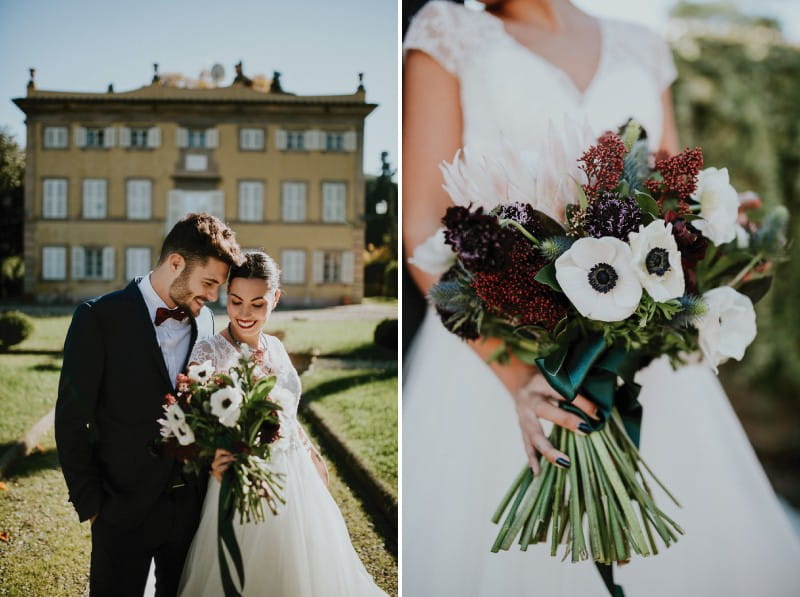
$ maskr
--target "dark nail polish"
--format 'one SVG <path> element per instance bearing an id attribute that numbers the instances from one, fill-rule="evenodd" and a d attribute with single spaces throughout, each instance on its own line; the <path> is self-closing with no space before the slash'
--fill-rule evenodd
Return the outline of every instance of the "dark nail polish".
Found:
<path id="1" fill-rule="evenodd" d="M 593 431 L 592 427 L 590 427 L 587 423 L 583 422 L 582 422 L 578 424 L 578 429 L 583 432 L 588 434 L 589 433 Z"/>
<path id="2" fill-rule="evenodd" d="M 565 468 L 569 468 L 570 466 L 570 461 L 562 457 L 560 457 L 556 459 L 556 463 L 561 466 Z"/>

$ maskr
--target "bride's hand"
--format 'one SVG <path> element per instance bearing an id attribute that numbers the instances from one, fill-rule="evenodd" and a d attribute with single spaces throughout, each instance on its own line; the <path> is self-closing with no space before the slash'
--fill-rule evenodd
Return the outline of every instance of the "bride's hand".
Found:
<path id="1" fill-rule="evenodd" d="M 540 419 L 545 419 L 582 435 L 587 433 L 591 430 L 580 417 L 558 407 L 558 402 L 563 401 L 563 397 L 552 388 L 541 373 L 536 373 L 529 382 L 514 395 L 515 404 L 524 444 L 531 468 L 536 475 L 540 472 L 539 456 L 540 454 L 556 466 L 569 467 L 570 461 L 566 454 L 556 449 L 547 438 L 542 427 Z M 572 403 L 593 418 L 598 419 L 596 406 L 586 398 L 578 395 Z"/>
<path id="2" fill-rule="evenodd" d="M 223 474 L 235 460 L 235 456 L 229 451 L 222 449 L 216 449 L 214 460 L 211 465 L 211 474 L 217 481 L 221 483 Z"/>

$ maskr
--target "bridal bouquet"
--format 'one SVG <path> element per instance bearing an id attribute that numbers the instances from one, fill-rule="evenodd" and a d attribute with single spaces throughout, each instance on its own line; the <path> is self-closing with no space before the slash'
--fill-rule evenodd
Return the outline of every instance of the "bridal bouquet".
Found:
<path id="1" fill-rule="evenodd" d="M 206 474 L 218 447 L 233 453 L 237 458 L 224 475 L 220 489 L 218 520 L 219 528 L 219 555 L 222 578 L 226 596 L 239 595 L 233 584 L 223 549 L 223 544 L 229 553 L 243 588 L 244 576 L 241 554 L 232 527 L 234 512 L 238 512 L 240 523 L 265 521 L 265 503 L 273 514 L 277 514 L 278 503 L 286 503 L 281 494 L 283 475 L 269 469 L 270 447 L 279 437 L 280 425 L 278 415 L 283 389 L 276 385 L 276 376 L 262 376 L 260 367 L 263 351 L 251 351 L 245 346 L 237 364 L 226 371 L 215 371 L 210 361 L 190 366 L 186 375 L 178 375 L 176 395 L 168 394 L 164 397 L 164 418 L 159 419 L 163 449 L 182 461 L 187 472 Z"/>
<path id="2" fill-rule="evenodd" d="M 634 374 L 655 358 L 666 355 L 676 367 L 696 352 L 714 369 L 728 357 L 740 359 L 757 332 L 753 304 L 768 291 L 772 265 L 783 258 L 788 214 L 782 207 L 767 213 L 758 225 L 745 216 L 726 169 L 705 168 L 701 148 L 654 160 L 640 126 L 631 120 L 618 134 L 606 133 L 589 148 L 586 132 L 550 130 L 545 148 L 527 164 L 510 154 L 499 159 L 479 158 L 465 152 L 443 167 L 446 189 L 456 205 L 447 209 L 442 228 L 416 251 L 412 262 L 431 273 L 443 273 L 429 294 L 446 328 L 468 341 L 487 336 L 503 340 L 491 358 L 503 361 L 512 355 L 539 368 L 552 387 L 566 399 L 562 407 L 582 417 L 594 431 L 585 437 L 555 425 L 549 440 L 571 458 L 568 470 L 543 460 L 538 477 L 526 465 L 499 504 L 492 521 L 502 524 L 491 551 L 507 550 L 516 540 L 524 551 L 531 544 L 549 540 L 553 556 L 562 542 L 573 562 L 590 556 L 601 565 L 627 561 L 633 553 L 645 556 L 658 553 L 655 534 L 668 546 L 684 531 L 655 504 L 648 477 L 663 487 L 637 453 L 641 414 Z M 580 393 L 598 405 L 599 423 L 569 403 Z M 761 202 L 745 197 L 748 207 Z"/>

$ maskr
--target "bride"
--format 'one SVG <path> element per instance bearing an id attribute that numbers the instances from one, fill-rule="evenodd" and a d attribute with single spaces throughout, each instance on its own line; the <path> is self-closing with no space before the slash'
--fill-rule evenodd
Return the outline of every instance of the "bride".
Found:
<path id="1" fill-rule="evenodd" d="M 548 122 L 587 121 L 596 136 L 635 117 L 648 132 L 651 148 L 676 153 L 679 148 L 668 89 L 677 74 L 667 45 L 653 33 L 639 26 L 589 17 L 566 0 L 486 0 L 484 11 L 473 11 L 455 2 L 429 1 L 411 22 L 404 44 L 403 152 L 404 246 L 407 256 L 437 230 L 449 201 L 437 166 L 463 146 L 486 156 L 501 155 L 509 147 L 520 153 L 532 150 L 546 134 Z M 403 591 L 408 597 L 502 595 L 608 595 L 591 561 L 571 564 L 550 556 L 543 546 L 491 555 L 489 550 L 498 529 L 488 520 L 526 455 L 535 471 L 539 454 L 552 461 L 567 457 L 548 444 L 541 420 L 550 420 L 575 430 L 581 420 L 552 405 L 557 396 L 534 370 L 515 360 L 507 365 L 485 364 L 496 345 L 492 340 L 465 343 L 444 329 L 434 311 L 429 311 L 406 356 L 404 368 L 403 455 Z M 687 531 L 677 544 L 649 559 L 637 558 L 616 570 L 616 580 L 630 596 L 719 595 L 736 596 L 800 594 L 800 543 L 791 528 L 717 379 L 703 366 L 689 366 L 675 372 L 662 360 L 638 374 L 644 403 L 641 454 L 684 505 L 678 510 L 660 495 L 662 507 Z M 411 274 L 421 291 L 426 293 L 436 278 L 411 266 Z"/>
<path id="2" fill-rule="evenodd" d="M 261 332 L 280 296 L 278 268 L 274 260 L 262 251 L 245 253 L 245 264 L 231 269 L 228 285 L 228 315 L 231 323 L 225 330 L 209 339 L 196 343 L 190 362 L 201 363 L 210 359 L 215 369 L 224 370 L 235 364 L 244 345 L 263 351 L 265 372 L 277 376 L 277 385 L 288 391 L 295 399 L 280 411 L 280 438 L 273 444 L 271 466 L 286 475 L 283 495 L 286 501 L 277 514 L 260 523 L 239 524 L 237 516 L 234 520 L 235 533 L 242 553 L 245 572 L 244 596 L 307 597 L 364 597 L 386 595 L 374 583 L 353 548 L 342 516 L 327 488 L 327 470 L 319 454 L 308 439 L 296 416 L 301 390 L 299 377 L 279 339 Z M 186 560 L 179 593 L 186 597 L 222 595 L 217 546 L 217 514 L 221 476 L 233 460 L 233 454 L 218 449 L 211 470 L 214 480 L 210 480 L 199 526 Z"/>

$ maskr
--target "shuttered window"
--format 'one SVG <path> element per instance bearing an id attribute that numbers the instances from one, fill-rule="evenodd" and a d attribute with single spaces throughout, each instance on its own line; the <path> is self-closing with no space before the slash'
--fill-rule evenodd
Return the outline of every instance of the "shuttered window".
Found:
<path id="1" fill-rule="evenodd" d="M 322 221 L 331 223 L 336 222 L 345 222 L 346 218 L 346 187 L 345 183 L 323 183 L 322 187 L 323 195 L 323 202 Z"/>
<path id="2" fill-rule="evenodd" d="M 285 222 L 302 222 L 306 220 L 306 183 L 298 182 L 284 182 L 282 186 L 282 220 Z"/>
<path id="3" fill-rule="evenodd" d="M 244 221 L 252 221 L 259 222 L 263 220 L 263 182 L 257 181 L 239 181 L 239 220 Z"/>
<path id="4" fill-rule="evenodd" d="M 146 220 L 151 219 L 152 205 L 152 182 L 147 179 L 130 179 L 126 181 L 126 195 L 127 219 Z"/>
<path id="5" fill-rule="evenodd" d="M 51 219 L 63 219 L 67 217 L 67 189 L 68 185 L 66 179 L 43 179 L 43 197 L 42 214 L 43 218 Z"/>

